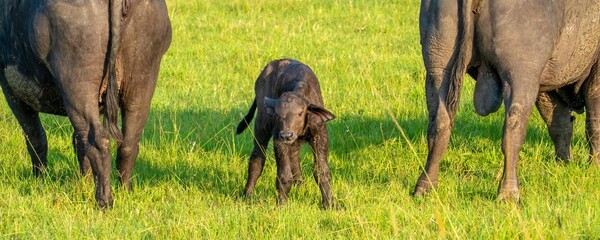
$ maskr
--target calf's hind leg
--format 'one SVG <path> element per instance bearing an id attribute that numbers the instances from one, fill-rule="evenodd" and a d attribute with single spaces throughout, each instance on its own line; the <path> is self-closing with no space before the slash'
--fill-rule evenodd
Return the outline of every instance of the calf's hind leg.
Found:
<path id="1" fill-rule="evenodd" d="M 255 186 L 258 179 L 262 173 L 264 167 L 266 156 L 266 151 L 271 135 L 270 129 L 273 127 L 271 126 L 260 125 L 270 121 L 265 121 L 263 116 L 260 111 L 255 122 L 254 132 L 255 136 L 254 143 L 254 147 L 249 159 L 248 172 L 247 180 L 243 195 L 246 197 L 251 197 Z"/>
<path id="2" fill-rule="evenodd" d="M 322 206 L 327 209 L 331 208 L 334 204 L 334 200 L 330 184 L 331 176 L 329 165 L 327 160 L 328 154 L 328 139 L 327 135 L 319 135 L 321 136 L 316 136 L 311 139 L 310 144 L 314 154 L 315 166 L 313 171 L 313 175 L 319 187 L 322 197 Z M 324 126 L 321 131 L 326 131 Z"/>

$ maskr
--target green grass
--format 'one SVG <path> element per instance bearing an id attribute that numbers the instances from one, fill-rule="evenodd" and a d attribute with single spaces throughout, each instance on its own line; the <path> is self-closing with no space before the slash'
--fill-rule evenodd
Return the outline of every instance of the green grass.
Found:
<path id="1" fill-rule="evenodd" d="M 159 82 L 134 171 L 134 193 L 128 193 L 120 189 L 113 175 L 114 208 L 103 212 L 95 206 L 92 180 L 79 176 L 77 162 L 70 143 L 72 128 L 66 118 L 44 115 L 43 119 L 49 140 L 49 169 L 43 178 L 34 178 L 21 131 L 4 100 L 0 104 L 0 210 L 0 238 L 117 239 L 153 238 L 288 239 L 292 238 L 421 239 L 439 238 L 496 239 L 545 239 L 600 238 L 600 170 L 586 165 L 587 151 L 581 115 L 577 120 L 573 146 L 574 164 L 561 164 L 554 161 L 552 145 L 539 114 L 532 115 L 519 166 L 522 202 L 518 204 L 500 203 L 494 201 L 503 163 L 500 146 L 503 110 L 484 118 L 477 116 L 472 107 L 473 81 L 467 79 L 450 146 L 440 166 L 440 190 L 427 197 L 415 199 L 409 195 L 427 157 L 426 134 L 427 120 L 424 90 L 424 76 L 418 34 L 418 0 L 380 0 L 349 1 L 345 0 L 302 1 L 298 0 L 167 0 L 173 27 L 173 42 L 163 60 Z M 252 147 L 250 131 L 235 137 L 234 129 L 251 104 L 254 81 L 264 66 L 271 60 L 285 57 L 295 58 L 311 66 L 320 80 L 326 106 L 339 117 L 328 125 L 331 140 L 329 161 L 332 171 L 334 196 L 343 208 L 336 211 L 319 210 L 320 195 L 312 176 L 312 160 L 307 149 L 302 152 L 302 163 L 306 183 L 293 189 L 287 206 L 277 208 L 274 181 L 276 171 L 271 149 L 252 204 L 239 197 L 246 178 L 247 159 Z"/>

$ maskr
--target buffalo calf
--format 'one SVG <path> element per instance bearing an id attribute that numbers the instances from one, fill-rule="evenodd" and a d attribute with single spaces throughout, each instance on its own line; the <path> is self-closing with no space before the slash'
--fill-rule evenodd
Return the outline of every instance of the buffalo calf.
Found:
<path id="1" fill-rule="evenodd" d="M 255 84 L 255 98 L 249 112 L 237 127 L 236 134 L 242 133 L 248 126 L 258 108 L 257 118 L 254 124 L 254 148 L 249 160 L 248 177 L 244 192 L 245 197 L 251 196 L 257 180 L 262 172 L 265 161 L 265 153 L 269 140 L 273 137 L 277 171 L 276 185 L 279 205 L 285 203 L 292 184 L 302 181 L 299 158 L 299 150 L 305 142 L 309 143 L 314 155 L 315 163 L 313 174 L 322 194 L 322 204 L 326 209 L 333 205 L 333 198 L 330 186 L 331 175 L 327 160 L 328 150 L 328 135 L 325 123 L 336 118 L 331 112 L 324 108 L 319 84 L 316 76 L 308 66 L 300 62 L 289 59 L 281 59 L 269 63 L 262 71 Z"/>

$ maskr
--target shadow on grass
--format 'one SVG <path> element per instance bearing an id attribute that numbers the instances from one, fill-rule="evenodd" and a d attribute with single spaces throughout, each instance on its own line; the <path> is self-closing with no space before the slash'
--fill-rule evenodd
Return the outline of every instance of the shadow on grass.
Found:
<path id="1" fill-rule="evenodd" d="M 143 148 L 175 153 L 175 158 L 190 156 L 186 153 L 204 153 L 203 158 L 227 158 L 241 166 L 236 169 L 229 169 L 224 164 L 199 164 L 179 159 L 171 159 L 164 164 L 161 159 L 145 159 L 139 156 L 134 167 L 135 183 L 141 187 L 153 185 L 161 182 L 176 181 L 184 186 L 193 186 L 211 192 L 226 196 L 238 197 L 245 181 L 247 160 L 252 148 L 251 130 L 238 136 L 234 134 L 235 128 L 246 112 L 247 108 L 237 108 L 226 111 L 203 109 L 153 110 L 146 125 L 144 134 L 141 144 Z M 411 189 L 420 172 L 415 172 L 408 176 L 396 176 L 391 172 L 382 174 L 382 170 L 375 170 L 359 163 L 371 159 L 354 159 L 353 155 L 364 155 L 359 152 L 368 147 L 381 147 L 387 142 L 395 138 L 401 146 L 406 143 L 395 124 L 389 116 L 381 119 L 367 117 L 360 115 L 339 115 L 337 119 L 328 123 L 330 139 L 330 155 L 355 163 L 340 164 L 337 170 L 346 174 L 333 177 L 348 181 L 354 181 L 360 184 L 387 184 L 391 181 L 399 181 L 407 188 Z M 481 118 L 473 112 L 462 110 L 457 116 L 452 134 L 451 146 L 470 141 L 475 138 L 485 138 L 500 147 L 502 132 L 503 116 Z M 78 164 L 72 152 L 68 153 L 64 148 L 53 147 L 53 143 L 49 141 L 49 180 L 61 182 L 73 178 L 79 174 Z M 426 136 L 428 122 L 426 117 L 395 116 L 410 142 L 418 145 Z M 44 122 L 49 135 L 53 135 L 70 140 L 72 129 L 65 118 L 56 119 Z M 529 124 L 527 141 L 549 141 L 546 128 L 543 124 Z M 392 153 L 391 156 L 400 159 L 375 159 L 401 165 L 402 156 Z M 303 167 L 308 166 L 303 172 L 312 172 L 312 157 L 308 162 L 305 156 Z M 486 176 L 475 176 L 484 179 L 494 178 L 495 173 L 477 172 Z M 66 164 L 73 169 L 62 168 L 57 171 L 51 169 L 58 164 Z M 267 177 L 261 177 L 262 181 L 271 182 L 275 174 L 269 172 Z M 25 178 L 33 176 L 28 167 L 21 175 Z M 442 161 L 441 171 L 448 167 L 448 161 Z M 305 178 L 305 182 L 312 182 L 311 174 Z M 272 155 L 272 144 L 270 144 L 267 155 Z M 486 191 L 475 195 L 488 196 Z M 425 165 L 425 152 L 421 164 Z M 173 157 L 166 154 L 160 155 L 166 158 Z M 375 162 L 370 164 L 376 166 L 381 162 Z M 70 161 L 60 163 L 52 161 Z M 426 149 L 425 145 L 418 148 Z M 29 162 L 29 158 L 22 160 Z M 206 160 L 211 163 L 215 161 Z"/>

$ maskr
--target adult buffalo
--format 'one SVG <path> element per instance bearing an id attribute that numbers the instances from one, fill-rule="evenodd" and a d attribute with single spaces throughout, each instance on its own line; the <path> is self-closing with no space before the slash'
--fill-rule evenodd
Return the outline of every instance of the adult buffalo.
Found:
<path id="1" fill-rule="evenodd" d="M 40 112 L 68 116 L 74 128 L 73 143 L 80 165 L 80 170 L 84 174 L 92 170 L 96 185 L 95 198 L 100 207 L 111 206 L 113 201 L 110 187 L 111 157 L 109 149 L 109 134 L 118 140 L 117 165 L 121 183 L 129 190 L 132 167 L 139 150 L 139 142 L 149 111 L 162 57 L 170 45 L 171 28 L 164 0 L 106 0 L 96 1 L 50 0 L 29 1 L 23 0 L 0 0 L 0 85 L 11 109 L 25 133 L 27 148 L 33 164 L 33 171 L 37 176 L 45 169 L 47 162 L 47 139 L 39 117 Z M 103 111 L 109 131 L 103 126 L 100 115 Z M 122 132 L 118 127 L 119 107 L 122 118 Z"/>
<path id="2" fill-rule="evenodd" d="M 426 166 L 417 183 L 413 195 L 423 195 L 437 186 L 439 162 L 448 145 L 451 130 L 460 95 L 464 74 L 468 72 L 477 78 L 474 101 L 477 112 L 484 115 L 497 110 L 503 100 L 506 109 L 503 133 L 502 150 L 504 154 L 504 166 L 503 177 L 498 190 L 498 200 L 519 200 L 519 187 L 517 175 L 518 155 L 524 140 L 528 119 L 537 98 L 537 106 L 547 124 L 557 152 L 564 152 L 559 158 L 568 159 L 571 154 L 564 149 L 569 147 L 572 129 L 571 111 L 581 111 L 585 106 L 587 131 L 590 147 L 590 161 L 596 165 L 600 164 L 598 157 L 600 146 L 600 79 L 599 59 L 600 47 L 600 0 L 535 0 L 527 1 L 509 0 L 505 1 L 467 0 L 450 1 L 442 0 L 422 0 L 420 14 L 420 33 L 424 63 L 426 68 L 426 97 L 429 113 L 428 142 L 428 154 Z"/>

